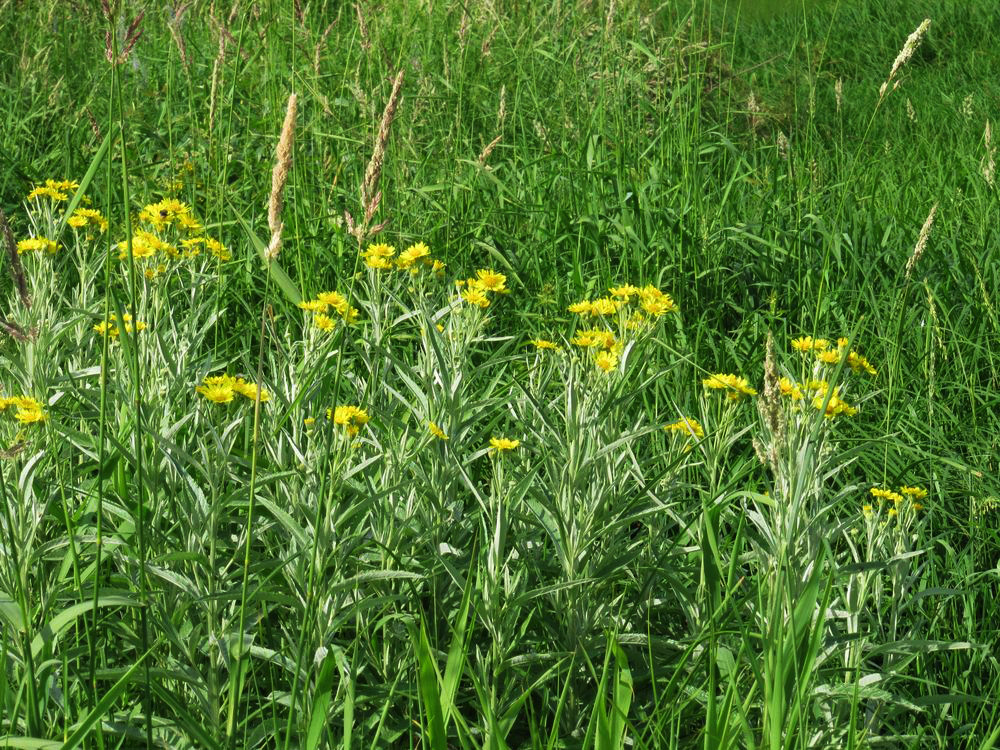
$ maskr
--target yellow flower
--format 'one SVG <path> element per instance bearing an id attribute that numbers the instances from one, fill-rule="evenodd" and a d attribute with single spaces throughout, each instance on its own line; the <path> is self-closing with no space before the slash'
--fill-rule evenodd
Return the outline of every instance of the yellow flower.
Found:
<path id="1" fill-rule="evenodd" d="M 189 213 L 182 213 L 177 215 L 176 220 L 181 228 L 188 232 L 200 232 L 204 228 L 200 222 Z"/>
<path id="2" fill-rule="evenodd" d="M 912 507 L 914 511 L 919 511 L 924 509 L 924 505 L 918 502 L 913 502 L 911 506 Z"/>
<path id="3" fill-rule="evenodd" d="M 781 394 L 787 396 L 791 397 L 792 400 L 800 400 L 804 397 L 802 391 L 798 385 L 786 377 L 780 377 L 778 383 Z"/>
<path id="4" fill-rule="evenodd" d="M 834 365 L 840 362 L 840 354 L 838 350 L 832 349 L 821 351 L 817 356 L 817 360 L 823 364 Z"/>
<path id="5" fill-rule="evenodd" d="M 683 417 L 675 423 L 666 425 L 663 429 L 669 431 L 682 432 L 693 437 L 698 438 L 704 437 L 704 431 L 702 426 L 694 419 L 690 417 Z"/>
<path id="6" fill-rule="evenodd" d="M 220 242 L 212 238 L 204 237 L 204 243 L 209 252 L 214 256 L 221 261 L 226 261 L 230 260 L 232 256 L 228 249 L 223 246 Z"/>
<path id="7" fill-rule="evenodd" d="M 870 493 L 873 497 L 881 499 L 889 500 L 895 503 L 900 503 L 903 499 L 902 495 L 891 491 L 875 487 L 870 489 Z"/>
<path id="8" fill-rule="evenodd" d="M 862 506 L 862 511 L 865 517 L 870 517 L 873 510 L 871 504 L 866 504 Z"/>
<path id="9" fill-rule="evenodd" d="M 419 242 L 410 246 L 400 254 L 397 260 L 397 266 L 401 269 L 408 269 L 412 266 L 419 260 L 429 257 L 430 253 L 429 247 L 424 242 Z"/>
<path id="10" fill-rule="evenodd" d="M 72 215 L 67 220 L 68 225 L 78 228 L 90 225 L 96 227 L 102 233 L 106 231 L 108 227 L 108 222 L 99 211 L 93 209 L 83 208 L 77 208 Z"/>
<path id="11" fill-rule="evenodd" d="M 43 237 L 37 237 L 19 241 L 17 245 L 18 254 L 22 254 L 30 252 L 47 252 L 54 255 L 58 250 L 58 245 L 53 241 Z"/>
<path id="12" fill-rule="evenodd" d="M 860 373 L 863 369 L 869 376 L 875 376 L 877 373 L 875 369 L 866 358 L 851 350 L 848 355 L 847 363 L 854 373 Z"/>
<path id="13" fill-rule="evenodd" d="M 157 229 L 161 230 L 178 219 L 182 215 L 190 215 L 190 207 L 176 199 L 168 198 L 146 206 L 140 211 L 139 220 L 152 225 Z"/>
<path id="14" fill-rule="evenodd" d="M 898 512 L 896 508 L 893 507 L 888 509 L 887 514 L 889 517 L 893 517 L 897 516 Z"/>
<path id="15" fill-rule="evenodd" d="M 725 390 L 728 399 L 736 401 L 746 396 L 754 396 L 757 392 L 749 386 L 747 379 L 733 374 L 712 374 L 707 378 L 703 379 L 702 383 L 705 388 L 710 389 Z"/>
<path id="16" fill-rule="evenodd" d="M 315 423 L 316 419 L 313 417 L 308 417 L 303 420 L 304 425 L 307 426 L 311 426 Z"/>
<path id="17" fill-rule="evenodd" d="M 902 486 L 900 489 L 900 493 L 908 496 L 915 500 L 921 500 L 926 498 L 928 494 L 927 490 L 917 486 Z"/>
<path id="18" fill-rule="evenodd" d="M 442 272 L 447 265 L 440 260 L 434 259 L 431 265 L 431 271 L 437 273 Z"/>
<path id="19" fill-rule="evenodd" d="M 663 292 L 651 285 L 648 285 L 639 290 L 640 301 L 642 308 L 648 313 L 658 317 L 665 314 L 678 311 L 678 307 L 670 295 Z"/>
<path id="20" fill-rule="evenodd" d="M 335 326 L 334 320 L 329 316 L 320 312 L 314 316 L 313 322 L 315 327 L 324 332 L 331 332 L 334 330 Z"/>
<path id="21" fill-rule="evenodd" d="M 334 410 L 327 409 L 327 417 L 335 423 L 344 427 L 349 436 L 355 436 L 359 431 L 361 427 L 369 421 L 370 417 L 365 411 L 356 406 L 337 406 Z"/>
<path id="22" fill-rule="evenodd" d="M 590 314 L 592 309 L 592 304 L 588 301 L 585 300 L 571 304 L 567 309 L 570 312 L 582 315 Z"/>
<path id="23" fill-rule="evenodd" d="M 609 288 L 609 293 L 614 297 L 623 299 L 625 303 L 629 302 L 631 297 L 640 295 L 641 290 L 637 287 L 632 285 L 627 284 L 617 287 L 613 287 Z"/>
<path id="24" fill-rule="evenodd" d="M 209 384 L 196 386 L 195 391 L 203 395 L 208 400 L 215 403 L 229 403 L 234 399 L 235 392 L 232 386 L 228 384 L 223 384 Z"/>
<path id="25" fill-rule="evenodd" d="M 477 271 L 476 283 L 480 290 L 491 292 L 503 292 L 507 291 L 506 286 L 507 277 L 503 274 L 492 270 L 481 269 Z"/>
<path id="26" fill-rule="evenodd" d="M 586 347 L 598 347 L 603 349 L 610 350 L 616 345 L 615 335 L 611 332 L 598 329 L 592 329 L 580 332 L 569 342 L 577 346 Z"/>
<path id="27" fill-rule="evenodd" d="M 618 366 L 618 355 L 608 351 L 600 351 L 594 359 L 594 364 L 598 366 L 596 367 L 603 372 L 610 372 Z"/>
<path id="28" fill-rule="evenodd" d="M 839 389 L 835 388 L 827 401 L 827 391 L 818 394 L 813 398 L 812 403 L 814 407 L 819 410 L 824 410 L 824 417 L 830 419 L 841 415 L 854 416 L 857 414 L 857 409 L 839 397 Z M 824 407 L 824 402 L 826 402 L 825 410 Z"/>
<path id="29" fill-rule="evenodd" d="M 315 300 L 301 301 L 297 304 L 300 308 L 308 312 L 317 313 L 323 313 L 327 311 L 329 304 L 319 299 L 313 299 Z"/>
<path id="30" fill-rule="evenodd" d="M 449 438 L 439 426 L 432 421 L 428 421 L 428 428 L 432 435 L 438 439 L 447 441 Z"/>
<path id="31" fill-rule="evenodd" d="M 492 449 L 498 453 L 500 453 L 512 451 L 518 448 L 520 444 L 520 440 L 514 439 L 510 439 L 499 437 L 491 437 L 489 442 Z"/>
<path id="32" fill-rule="evenodd" d="M 64 201 L 68 199 L 67 194 L 56 188 L 48 186 L 35 186 L 30 192 L 26 199 L 30 201 L 35 200 L 41 197 L 47 197 L 55 201 Z"/>
<path id="33" fill-rule="evenodd" d="M 316 300 L 331 307 L 342 316 L 346 316 L 349 311 L 349 307 L 346 297 L 335 291 L 328 291 L 317 294 Z M 320 312 L 325 312 L 325 308 L 324 310 Z"/>
<path id="34" fill-rule="evenodd" d="M 461 291 L 461 298 L 467 303 L 477 306 L 481 308 L 485 308 L 489 306 L 490 302 L 485 293 L 474 286 L 469 285 Z"/>
<path id="35" fill-rule="evenodd" d="M 361 253 L 368 267 L 378 270 L 387 270 L 392 268 L 392 264 L 389 260 L 395 253 L 395 248 L 389 245 L 382 243 L 369 244 L 367 249 Z"/>
<path id="36" fill-rule="evenodd" d="M 21 408 L 15 413 L 14 418 L 19 422 L 23 424 L 29 424 L 42 422 L 48 419 L 48 415 L 39 407 L 32 408 Z"/>
<path id="37" fill-rule="evenodd" d="M 263 403 L 270 401 L 271 395 L 267 389 L 261 388 L 256 384 L 247 382 L 242 378 L 234 378 L 231 386 L 234 392 L 238 393 L 250 400 L 256 400 L 259 391 L 260 401 Z"/>
<path id="38" fill-rule="evenodd" d="M 594 300 L 590 305 L 589 314 L 593 316 L 602 315 L 608 316 L 616 313 L 623 303 L 620 301 L 610 297 L 605 297 Z"/>
<path id="39" fill-rule="evenodd" d="M 529 342 L 529 343 L 535 346 L 536 350 L 559 350 L 560 348 L 558 345 L 551 341 L 543 339 L 536 339 Z"/>

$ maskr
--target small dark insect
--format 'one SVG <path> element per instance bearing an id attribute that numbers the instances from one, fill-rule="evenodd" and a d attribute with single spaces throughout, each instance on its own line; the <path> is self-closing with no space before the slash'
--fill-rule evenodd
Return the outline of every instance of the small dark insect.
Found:
<path id="1" fill-rule="evenodd" d="M 167 218 L 169 213 L 167 209 L 160 209 L 159 213 L 162 218 Z"/>

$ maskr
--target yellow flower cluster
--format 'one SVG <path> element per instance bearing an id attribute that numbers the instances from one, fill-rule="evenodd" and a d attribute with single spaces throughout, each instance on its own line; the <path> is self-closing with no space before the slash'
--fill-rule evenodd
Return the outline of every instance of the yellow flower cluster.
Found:
<path id="1" fill-rule="evenodd" d="M 747 379 L 733 374 L 713 374 L 702 380 L 702 385 L 707 389 L 711 389 L 724 391 L 728 399 L 734 401 L 738 401 L 747 396 L 754 396 L 758 392 L 749 386 Z"/>
<path id="2" fill-rule="evenodd" d="M 35 185 L 29 193 L 27 197 L 29 201 L 35 200 L 41 197 L 47 197 L 54 201 L 64 201 L 68 199 L 67 191 L 76 190 L 79 186 L 79 182 L 68 180 L 58 180 L 47 179 L 44 184 Z"/>
<path id="3" fill-rule="evenodd" d="M 855 416 L 858 412 L 857 408 L 851 405 L 840 396 L 840 387 L 834 387 L 828 403 L 826 398 L 830 390 L 830 384 L 825 380 L 810 379 L 803 384 L 799 384 L 786 377 L 780 377 L 779 382 L 779 389 L 782 395 L 788 397 L 794 401 L 800 401 L 808 396 L 814 408 L 818 410 L 824 410 L 824 417 L 831 419 L 840 415 Z"/>
<path id="4" fill-rule="evenodd" d="M 534 346 L 536 350 L 551 350 L 556 351 L 562 348 L 554 342 L 544 339 L 532 339 L 529 343 Z"/>
<path id="5" fill-rule="evenodd" d="M 95 227 L 103 234 L 108 228 L 108 222 L 98 210 L 85 208 L 77 208 L 71 216 L 67 220 L 67 224 L 74 228 Z"/>
<path id="6" fill-rule="evenodd" d="M 327 410 L 327 418 L 332 420 L 334 423 L 343 427 L 349 436 L 356 436 L 362 426 L 369 422 L 370 418 L 366 411 L 356 406 L 343 405 Z"/>
<path id="7" fill-rule="evenodd" d="M 188 232 L 201 232 L 203 227 L 193 214 L 190 206 L 174 198 L 168 198 L 155 203 L 146 205 L 139 213 L 139 220 L 154 227 L 158 231 L 162 231 L 169 226 L 174 225 Z"/>
<path id="8" fill-rule="evenodd" d="M 928 494 L 926 489 L 915 486 L 901 486 L 898 492 L 877 487 L 872 487 L 869 492 L 874 498 L 894 503 L 887 511 L 888 517 L 897 516 L 904 499 L 909 499 L 909 506 L 914 511 L 924 510 L 924 506 L 920 501 L 925 499 Z M 863 510 L 866 517 L 870 517 L 872 510 L 871 505 L 864 505 Z"/>
<path id="9" fill-rule="evenodd" d="M 437 424 L 432 421 L 428 421 L 428 429 L 431 434 L 435 437 L 441 440 L 447 441 L 449 438 L 447 434 Z"/>
<path id="10" fill-rule="evenodd" d="M 24 396 L 15 396 L 17 397 L 0 398 L 0 411 L 5 411 L 11 407 L 15 408 L 13 416 L 19 422 L 23 424 L 30 424 L 43 422 L 48 419 L 48 415 L 44 410 L 41 403 L 32 397 Z"/>
<path id="11" fill-rule="evenodd" d="M 663 429 L 667 431 L 678 432 L 683 433 L 688 436 L 700 439 L 704 437 L 704 430 L 701 424 L 693 418 L 689 417 L 683 417 L 676 422 L 666 425 Z"/>
<path id="12" fill-rule="evenodd" d="M 491 437 L 489 442 L 491 450 L 492 450 L 499 454 L 512 451 L 519 447 L 521 441 L 517 439 L 510 439 L 502 437 Z"/>
<path id="13" fill-rule="evenodd" d="M 111 313 L 108 320 L 99 322 L 93 326 L 94 331 L 101 336 L 109 335 L 112 339 L 117 339 L 120 334 L 120 329 L 117 322 L 117 317 L 115 313 Z M 123 327 L 126 333 L 138 332 L 147 329 L 147 323 L 140 321 L 135 321 L 133 325 L 133 316 L 128 313 L 123 313 Z"/>
<path id="14" fill-rule="evenodd" d="M 262 403 L 270 400 L 271 394 L 265 389 L 254 383 L 248 382 L 244 378 L 221 374 L 223 375 L 209 376 L 204 378 L 203 384 L 195 387 L 196 392 L 201 394 L 209 401 L 216 403 L 230 403 L 236 395 L 240 395 L 250 400 L 256 400 L 259 393 L 259 398 Z"/>
<path id="15" fill-rule="evenodd" d="M 397 256 L 395 247 L 384 243 L 374 243 L 369 245 L 367 249 L 361 252 L 361 256 L 368 267 L 377 270 L 400 270 L 416 274 L 422 266 L 427 267 L 433 272 L 442 272 L 446 265 L 439 260 L 433 259 L 429 248 L 423 241 L 411 245 Z"/>
<path id="16" fill-rule="evenodd" d="M 642 313 L 655 317 L 659 317 L 668 313 L 677 312 L 678 308 L 671 296 L 650 285 L 639 288 L 633 285 L 624 285 L 608 289 L 610 295 L 592 300 L 584 300 L 569 305 L 568 311 L 583 316 L 596 317 L 600 316 L 605 317 L 614 315 L 634 300 L 638 306 L 641 318 Z"/>
<path id="17" fill-rule="evenodd" d="M 829 340 L 821 338 L 813 339 L 810 335 L 791 340 L 791 344 L 793 349 L 804 354 L 815 352 L 817 361 L 826 365 L 836 365 L 846 358 L 846 363 L 855 374 L 864 372 L 871 376 L 877 375 L 877 371 L 870 362 L 856 351 L 848 350 L 849 339 L 843 337 L 838 339 L 834 348 Z"/>
<path id="18" fill-rule="evenodd" d="M 55 242 L 44 237 L 36 237 L 19 241 L 17 245 L 17 250 L 18 254 L 23 254 L 33 252 L 45 252 L 51 254 L 58 252 L 59 247 Z"/>
<path id="19" fill-rule="evenodd" d="M 467 303 L 482 308 L 488 307 L 491 302 L 488 296 L 491 293 L 509 294 L 506 284 L 507 278 L 504 274 L 488 269 L 478 269 L 475 277 L 457 281 L 456 284 L 460 289 L 461 298 Z"/>
<path id="20" fill-rule="evenodd" d="M 320 292 L 314 299 L 300 302 L 298 306 L 305 311 L 313 314 L 313 323 L 315 327 L 325 332 L 332 332 L 336 326 L 333 318 L 326 314 L 331 307 L 348 325 L 356 322 L 359 315 L 359 310 L 350 306 L 345 296 L 335 291 Z"/>

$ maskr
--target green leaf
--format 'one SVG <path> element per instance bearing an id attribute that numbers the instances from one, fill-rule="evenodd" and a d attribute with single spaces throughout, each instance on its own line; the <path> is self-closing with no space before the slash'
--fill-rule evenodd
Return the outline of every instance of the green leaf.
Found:
<path id="1" fill-rule="evenodd" d="M 232 204 L 229 205 L 250 240 L 262 262 L 273 280 L 291 303 L 296 305 L 302 301 L 302 296 L 296 285 L 275 260 L 269 262 L 265 259 L 266 251 L 266 246 L 253 230 L 248 223 Z"/>
<path id="2" fill-rule="evenodd" d="M 31 645 L 32 656 L 37 658 L 46 644 L 54 642 L 78 617 L 94 609 L 95 603 L 92 599 L 68 607 L 52 618 L 33 639 Z M 100 597 L 96 606 L 100 607 L 121 606 L 137 607 L 142 605 L 138 601 L 130 597 L 118 595 Z"/>

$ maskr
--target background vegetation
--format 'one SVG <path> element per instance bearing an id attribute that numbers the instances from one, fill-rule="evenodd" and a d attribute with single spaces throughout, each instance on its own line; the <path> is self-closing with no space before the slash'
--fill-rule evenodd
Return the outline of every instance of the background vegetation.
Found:
<path id="1" fill-rule="evenodd" d="M 966 747 L 991 748 L 999 737 L 997 439 L 1000 434 L 997 197 L 994 175 L 999 13 L 993 2 L 831 0 L 821 3 L 406 2 L 102 3 L 0 0 L 0 203 L 18 240 L 59 231 L 64 253 L 24 257 L 35 305 L 25 309 L 11 274 L 4 274 L 4 319 L 28 336 L 0 342 L 3 395 L 37 398 L 49 419 L 22 426 L 5 414 L 0 557 L 0 730 L 8 747 Z M 802 335 L 846 337 L 879 371 L 870 381 L 833 369 L 859 413 L 850 419 L 782 406 L 782 417 L 704 390 L 709 373 L 740 373 L 764 396 L 768 370 L 805 383 L 812 373 L 787 342 Z M 139 225 L 140 208 L 169 196 L 186 202 L 232 257 L 222 262 L 207 254 L 152 281 L 118 247 Z M 405 73 L 381 173 L 378 238 L 401 249 L 422 240 L 446 266 L 444 279 L 368 272 L 343 215 L 362 216 L 360 191 L 397 73 Z M 583 322 L 566 308 L 625 282 L 670 293 L 680 311 L 638 332 L 609 320 L 625 346 L 607 375 L 568 342 Z M 299 95 L 292 168 L 284 197 L 283 284 L 262 259 L 275 148 L 290 92 Z M 111 225 L 90 240 L 24 197 L 45 179 L 75 179 Z M 360 322 L 323 339 L 295 302 L 337 288 L 361 310 Z M 221 370 L 265 385 L 271 401 L 209 404 L 193 389 Z M 508 290 L 483 311 L 455 300 L 453 284 L 480 269 L 504 273 Z M 926 487 L 924 508 L 890 520 L 868 488 Z M 372 417 L 354 440 L 323 418 L 326 408 L 357 404 Z M 92 325 L 130 311 L 149 328 L 105 344 Z M 898 50 L 925 17 L 931 29 L 881 96 Z M 660 429 L 686 414 L 705 426 L 698 442 Z M 487 451 L 490 436 L 521 439 L 514 452 Z M 527 344 L 541 336 L 565 347 L 554 355 Z M 448 442 L 427 433 L 428 419 L 446 428 Z M 920 254 L 917 236 L 936 205 Z M 765 368 L 768 331 L 777 351 Z"/>

